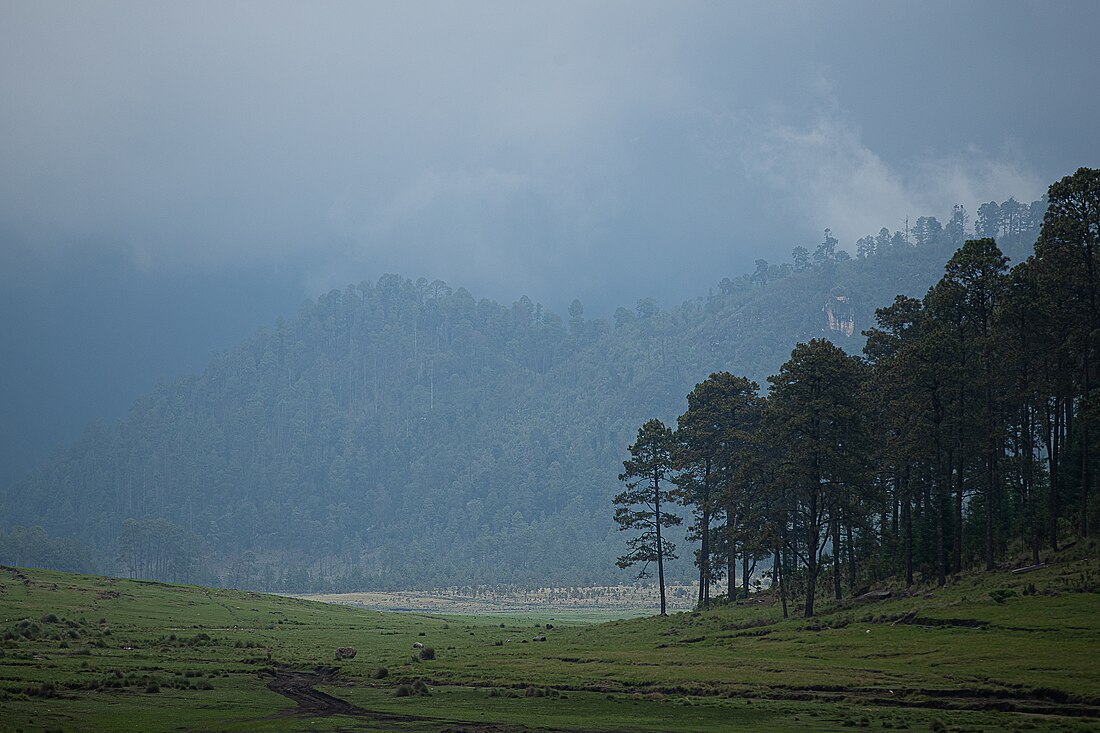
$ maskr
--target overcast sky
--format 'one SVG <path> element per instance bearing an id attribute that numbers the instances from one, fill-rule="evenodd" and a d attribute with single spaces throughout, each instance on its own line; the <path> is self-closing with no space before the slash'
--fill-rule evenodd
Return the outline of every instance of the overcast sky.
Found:
<path id="1" fill-rule="evenodd" d="M 666 306 L 705 292 L 721 278 L 746 271 L 756 257 L 784 261 L 794 245 L 814 246 L 829 226 L 848 249 L 858 237 L 927 213 L 948 219 L 952 204 L 1039 197 L 1050 182 L 1084 165 L 1100 166 L 1097 136 L 1100 2 L 1078 2 L 522 3 L 28 2 L 0 3 L 0 286 L 7 329 L 0 392 L 0 439 L 10 446 L 46 414 L 113 417 L 155 378 L 201 367 L 210 354 L 318 293 L 390 272 L 441 279 L 507 303 L 525 293 L 560 311 L 576 296 L 597 316 L 651 294 Z M 89 398 L 88 372 L 110 375 L 104 399 Z M 63 396 L 89 404 L 68 409 Z"/>

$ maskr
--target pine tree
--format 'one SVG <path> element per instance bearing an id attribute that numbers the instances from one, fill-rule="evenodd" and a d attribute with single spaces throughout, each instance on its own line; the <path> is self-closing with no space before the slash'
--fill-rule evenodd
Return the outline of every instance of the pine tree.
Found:
<path id="1" fill-rule="evenodd" d="M 1000 454 L 999 407 L 997 400 L 1000 386 L 994 360 L 993 313 L 1007 284 L 1007 260 L 992 238 L 966 241 L 948 262 L 943 282 L 954 285 L 961 296 L 959 303 L 965 347 L 971 349 L 976 359 L 977 369 L 967 376 L 977 396 L 975 407 L 979 416 L 976 421 L 978 444 L 985 466 L 983 497 L 985 512 L 985 553 L 986 569 L 993 569 L 996 543 L 995 519 L 1002 502 L 998 459 Z"/>
<path id="2" fill-rule="evenodd" d="M 1062 338 L 1059 348 L 1069 355 L 1069 361 L 1075 362 L 1078 376 L 1074 392 L 1080 400 L 1076 420 L 1081 451 L 1078 531 L 1083 537 L 1088 535 L 1088 500 L 1092 487 L 1091 470 L 1094 398 L 1097 340 L 1100 336 L 1100 170 L 1083 168 L 1051 185 L 1048 194 L 1049 204 L 1035 249 L 1038 278 L 1047 298 L 1057 304 L 1050 311 L 1060 323 L 1056 327 Z"/>
<path id="3" fill-rule="evenodd" d="M 762 400 L 757 394 L 759 385 L 751 380 L 724 371 L 712 375 L 688 396 L 689 408 L 678 420 L 680 441 L 684 448 L 684 466 L 696 465 L 694 471 L 689 471 L 687 482 L 702 468 L 707 475 L 706 498 L 709 511 L 704 524 L 708 531 L 699 533 L 706 550 L 709 577 L 719 575 L 719 563 L 724 562 L 728 601 L 736 597 L 736 574 L 737 548 L 741 548 L 743 561 L 747 563 L 745 548 L 756 543 L 759 527 L 747 524 L 744 519 L 755 511 L 754 503 L 759 497 L 758 463 L 761 449 L 758 432 L 762 411 Z M 710 521 L 719 513 L 725 514 L 725 525 L 715 532 L 717 542 L 711 542 Z M 689 494 L 684 499 L 702 509 L 697 492 L 694 498 Z M 742 579 L 747 583 L 747 573 L 743 572 Z"/>
<path id="4" fill-rule="evenodd" d="M 617 565 L 622 569 L 641 563 L 639 578 L 648 577 L 649 563 L 657 562 L 660 594 L 660 612 L 662 616 L 667 614 L 664 569 L 664 560 L 675 559 L 675 546 L 662 535 L 662 529 L 681 524 L 681 518 L 661 508 L 670 506 L 673 500 L 671 473 L 673 468 L 672 455 L 676 447 L 673 432 L 659 420 L 651 419 L 639 429 L 636 442 L 629 447 L 632 458 L 624 462 L 624 471 L 618 478 L 626 484 L 626 489 L 614 498 L 613 503 L 617 506 L 614 517 L 621 530 L 634 530 L 640 533 L 628 540 L 629 553 L 618 558 Z"/>
<path id="5" fill-rule="evenodd" d="M 806 344 L 798 344 L 778 374 L 769 378 L 772 388 L 768 404 L 768 418 L 781 463 L 781 480 L 787 484 L 797 523 L 803 527 L 804 537 L 798 554 L 807 570 L 805 616 L 813 617 L 816 588 L 825 548 L 832 539 L 834 563 L 839 562 L 839 529 L 842 516 L 854 505 L 855 494 L 866 485 L 868 474 L 868 442 L 864 412 L 859 397 L 863 368 L 858 358 L 849 356 L 827 340 L 815 339 Z"/>

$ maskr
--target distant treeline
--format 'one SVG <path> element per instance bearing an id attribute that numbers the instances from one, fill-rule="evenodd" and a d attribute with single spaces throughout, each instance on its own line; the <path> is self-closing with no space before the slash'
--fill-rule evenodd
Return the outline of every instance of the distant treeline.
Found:
<path id="1" fill-rule="evenodd" d="M 88 554 L 87 550 L 74 540 L 52 537 L 41 527 L 37 526 L 32 528 L 14 527 L 9 530 L 0 529 L 0 564 L 17 566 L 46 568 L 70 572 L 90 572 L 96 568 L 96 564 Z"/>
<path id="2" fill-rule="evenodd" d="M 766 559 L 785 611 L 794 598 L 807 617 L 813 615 L 817 593 L 825 589 L 838 600 L 867 584 L 898 576 L 911 586 L 916 576 L 945 585 L 948 576 L 976 566 L 992 570 L 1016 544 L 1038 565 L 1043 547 L 1057 551 L 1061 537 L 1088 536 L 1098 523 L 1095 456 L 1100 414 L 1095 403 L 1100 372 L 1100 171 L 1083 169 L 1052 185 L 1034 255 L 1012 267 L 992 237 L 968 240 L 948 260 L 943 277 L 920 299 L 902 295 L 875 312 L 876 326 L 865 331 L 864 358 L 851 356 L 824 338 L 798 344 L 761 397 L 756 381 L 726 372 L 715 373 L 693 390 L 674 430 L 651 418 L 638 431 L 622 476 L 627 489 L 615 498 L 615 520 L 631 534 L 620 567 L 657 565 L 664 611 L 663 563 L 676 549 L 663 533 L 680 523 L 679 506 L 690 508 L 701 606 L 709 605 L 710 587 L 725 579 L 727 601 L 746 595 L 756 562 Z M 1007 231 L 1033 220 L 1035 207 L 983 205 L 984 233 Z M 734 585 L 739 560 L 743 589 Z"/>
<path id="3" fill-rule="evenodd" d="M 160 384 L 117 423 L 95 425 L 24 481 L 0 488 L 5 526 L 41 526 L 54 537 L 80 543 L 88 563 L 100 571 L 285 591 L 435 587 L 459 584 L 574 585 L 621 582 L 630 576 L 611 567 L 620 541 L 606 510 L 624 445 L 646 417 L 674 418 L 700 374 L 731 370 L 760 382 L 786 359 L 793 343 L 827 335 L 852 353 L 858 352 L 875 307 L 899 292 L 921 295 L 969 230 L 966 212 L 957 208 L 947 226 L 925 216 L 902 232 L 879 232 L 849 257 L 828 230 L 819 245 L 795 248 L 789 264 L 757 263 L 756 272 L 722 282 L 708 294 L 667 309 L 648 298 L 606 320 L 586 318 L 583 305 L 575 300 L 564 319 L 525 297 L 505 306 L 443 283 L 389 275 L 327 294 L 214 359 L 202 373 Z M 999 243 L 1012 254 L 1028 253 L 1038 232 L 1034 216 L 1013 219 Z M 48 555 L 5 553 L 0 561 L 54 566 Z M 671 575 L 688 579 L 694 572 L 689 557 L 669 566 Z M 1018 211 L 1010 199 L 995 210 Z M 1041 212 L 1042 201 L 1022 208 Z"/>

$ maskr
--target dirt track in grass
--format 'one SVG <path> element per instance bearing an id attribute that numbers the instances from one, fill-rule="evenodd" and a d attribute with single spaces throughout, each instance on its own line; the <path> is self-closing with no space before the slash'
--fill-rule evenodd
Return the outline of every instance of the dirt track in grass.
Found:
<path id="1" fill-rule="evenodd" d="M 398 722 L 420 722 L 432 720 L 430 718 L 366 710 L 334 696 L 318 690 L 314 686 L 334 683 L 338 669 L 329 667 L 318 667 L 312 671 L 298 671 L 279 668 L 268 685 L 269 689 L 295 702 L 298 706 L 282 712 L 282 716 L 297 715 L 345 715 L 364 718 L 377 721 Z"/>

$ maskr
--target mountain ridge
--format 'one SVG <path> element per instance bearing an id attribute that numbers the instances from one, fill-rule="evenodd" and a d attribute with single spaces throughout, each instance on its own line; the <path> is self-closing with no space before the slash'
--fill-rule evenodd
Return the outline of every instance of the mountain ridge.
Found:
<path id="1" fill-rule="evenodd" d="M 583 307 L 575 301 L 567 322 L 524 296 L 508 307 L 437 282 L 390 275 L 327 293 L 210 361 L 204 371 L 162 384 L 135 402 L 124 421 L 91 426 L 75 444 L 59 451 L 27 480 L 5 488 L 6 526 L 35 525 L 84 544 L 97 570 L 280 590 L 333 590 L 475 584 L 578 585 L 629 579 L 612 564 L 620 542 L 611 520 L 610 502 L 625 449 L 638 425 L 654 415 L 671 422 L 691 387 L 715 370 L 731 370 L 765 384 L 797 342 L 824 335 L 856 354 L 875 310 L 898 293 L 920 296 L 937 278 L 956 243 L 942 230 L 914 247 L 895 235 L 893 246 L 854 259 L 835 251 L 827 234 L 812 263 L 772 265 L 759 260 L 756 273 L 719 283 L 719 291 L 662 311 L 645 298 L 633 310 L 617 309 L 613 322 L 583 319 Z M 1032 228 L 1002 239 L 1007 255 L 1025 254 L 1035 238 Z M 690 576 L 690 548 L 683 548 L 670 573 Z"/>

